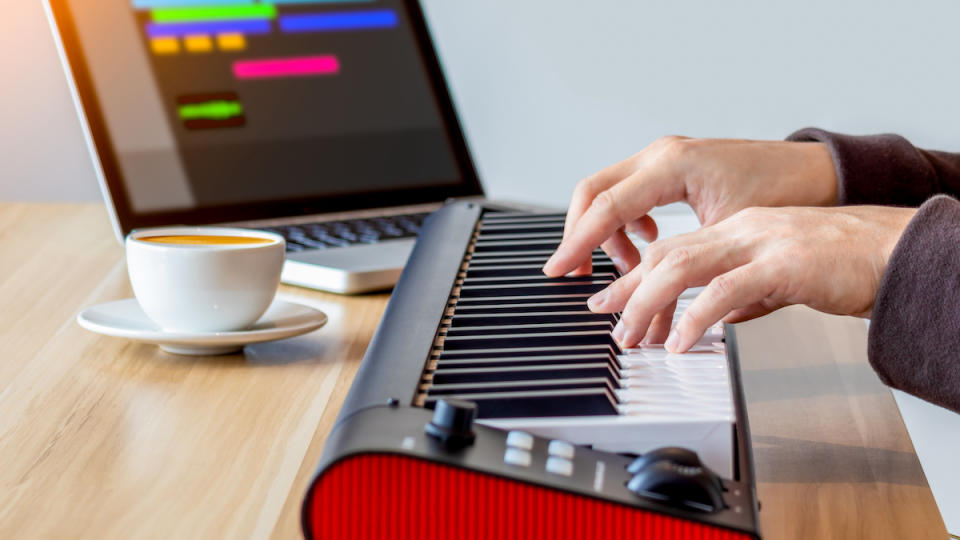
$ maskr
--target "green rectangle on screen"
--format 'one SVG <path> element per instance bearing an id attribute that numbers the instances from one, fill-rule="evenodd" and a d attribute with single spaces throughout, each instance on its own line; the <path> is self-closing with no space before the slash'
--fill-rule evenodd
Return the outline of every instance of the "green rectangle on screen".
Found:
<path id="1" fill-rule="evenodd" d="M 271 4 L 248 4 L 246 5 L 222 5 L 152 9 L 151 14 L 152 20 L 157 23 L 233 20 L 252 19 L 271 19 L 276 18 L 277 12 L 276 7 Z"/>
<path id="2" fill-rule="evenodd" d="M 244 112 L 243 107 L 239 102 L 233 101 L 218 100 L 199 103 L 184 104 L 179 106 L 179 115 L 182 120 L 206 119 L 217 120 L 222 120 L 243 115 Z"/>

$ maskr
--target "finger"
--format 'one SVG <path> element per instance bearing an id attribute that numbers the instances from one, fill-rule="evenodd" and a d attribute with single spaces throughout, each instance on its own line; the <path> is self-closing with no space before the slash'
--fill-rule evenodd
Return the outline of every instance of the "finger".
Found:
<path id="1" fill-rule="evenodd" d="M 641 259 L 640 254 L 633 242 L 626 235 L 622 230 L 619 230 L 605 242 L 600 246 L 610 258 L 619 273 L 623 274 L 628 273 L 631 269 L 638 265 Z M 592 256 L 586 262 L 566 275 L 581 276 L 592 274 Z"/>
<path id="2" fill-rule="evenodd" d="M 776 275 L 770 270 L 770 266 L 756 262 L 751 262 L 713 278 L 707 286 L 691 303 L 680 318 L 664 346 L 671 352 L 685 352 L 699 340 L 708 329 L 733 310 L 756 304 L 774 292 L 776 288 Z"/>
<path id="3" fill-rule="evenodd" d="M 638 235 L 644 240 L 649 243 L 656 241 L 658 236 L 658 227 L 654 219 L 650 215 L 645 215 L 638 219 L 626 224 L 626 230 L 631 233 Z"/>
<path id="4" fill-rule="evenodd" d="M 587 303 L 590 310 L 597 313 L 614 313 L 622 311 L 633 293 L 642 280 L 642 274 L 640 266 L 635 266 L 631 271 L 622 276 L 604 289 L 598 292 L 589 298 Z"/>
<path id="5" fill-rule="evenodd" d="M 655 315 L 677 299 L 687 288 L 706 284 L 716 276 L 727 272 L 747 262 L 741 260 L 745 252 L 732 242 L 727 241 L 694 245 L 680 246 L 674 249 L 649 273 L 643 273 L 642 264 L 640 268 L 643 277 L 624 309 L 620 321 L 624 328 L 621 343 L 624 347 L 634 346 L 647 332 Z"/>
<path id="6" fill-rule="evenodd" d="M 706 242 L 707 237 L 712 236 L 714 233 L 700 234 L 700 230 L 660 240 L 648 246 L 638 265 L 606 288 L 598 292 L 588 299 L 588 307 L 593 311 L 599 313 L 613 313 L 623 311 L 635 290 L 641 284 L 642 276 L 648 273 L 658 264 L 676 247 L 694 245 Z"/>
<path id="7" fill-rule="evenodd" d="M 642 342 L 649 344 L 662 344 L 666 339 L 672 326 L 674 314 L 676 310 L 677 302 L 675 301 L 669 305 L 654 316 L 649 328 Z"/>
<path id="8" fill-rule="evenodd" d="M 627 159 L 604 169 L 595 174 L 580 181 L 575 188 L 565 219 L 563 238 L 568 237 L 576 226 L 580 217 L 589 206 L 598 193 L 604 191 L 625 178 L 635 166 L 633 159 Z M 569 273 L 575 275 L 589 275 L 592 270 L 591 258 L 587 257 L 579 266 Z"/>
<path id="9" fill-rule="evenodd" d="M 629 176 L 638 166 L 638 156 L 634 156 L 605 168 L 577 183 L 572 196 L 565 219 L 564 238 L 572 230 L 582 214 L 590 205 L 597 194 L 609 188 Z"/>
<path id="10" fill-rule="evenodd" d="M 644 250 L 640 266 L 643 273 L 648 273 L 659 264 L 675 249 L 682 246 L 699 245 L 715 242 L 717 238 L 725 238 L 726 231 L 719 225 L 698 229 L 694 231 L 660 239 L 648 245 Z"/>
<path id="11" fill-rule="evenodd" d="M 601 246 L 604 251 L 611 259 L 618 271 L 622 274 L 626 274 L 640 263 L 641 258 L 639 252 L 633 243 L 623 230 L 618 230 L 605 242 Z"/>
<path id="12" fill-rule="evenodd" d="M 733 324 L 750 320 L 766 315 L 779 308 L 774 308 L 768 307 L 758 302 L 759 303 L 744 307 L 735 309 L 722 318 L 724 322 Z"/>
<path id="13" fill-rule="evenodd" d="M 551 276 L 560 276 L 575 269 L 589 256 L 590 252 L 605 241 L 618 229 L 639 216 L 646 215 L 657 203 L 662 203 L 663 191 L 656 185 L 664 180 L 654 172 L 641 170 L 624 180 L 597 194 L 562 241 L 553 255 L 544 266 L 544 272 Z"/>

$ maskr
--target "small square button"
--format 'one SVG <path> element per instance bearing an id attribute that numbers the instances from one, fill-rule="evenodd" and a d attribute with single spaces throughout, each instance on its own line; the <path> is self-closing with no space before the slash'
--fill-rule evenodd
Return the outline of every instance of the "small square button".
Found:
<path id="1" fill-rule="evenodd" d="M 575 448 L 571 443 L 560 440 L 553 440 L 549 443 L 548 450 L 549 455 L 562 458 L 569 460 L 573 459 L 575 452 Z"/>
<path id="2" fill-rule="evenodd" d="M 531 463 L 532 459 L 530 452 L 521 449 L 508 447 L 505 452 L 504 457 L 504 461 L 506 464 L 520 467 L 529 467 Z"/>
<path id="3" fill-rule="evenodd" d="M 531 434 L 521 431 L 511 431 L 507 433 L 506 444 L 507 446 L 521 449 L 529 451 L 533 448 L 534 440 L 533 436 Z"/>
<path id="4" fill-rule="evenodd" d="M 549 473 L 562 476 L 572 476 L 573 472 L 573 462 L 567 459 L 556 457 L 548 457 L 546 464 L 546 471 Z"/>

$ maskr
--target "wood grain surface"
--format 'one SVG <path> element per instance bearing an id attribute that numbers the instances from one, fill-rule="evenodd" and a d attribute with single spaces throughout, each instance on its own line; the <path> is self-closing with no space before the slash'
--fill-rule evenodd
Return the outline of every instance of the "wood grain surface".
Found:
<path id="1" fill-rule="evenodd" d="M 298 538 L 298 508 L 327 436 L 388 298 L 385 294 L 345 297 L 283 286 L 282 296 L 320 308 L 331 317 L 326 327 L 305 336 L 247 347 L 244 354 L 216 357 L 181 357 L 161 352 L 158 348 L 88 333 L 75 323 L 76 314 L 86 306 L 132 296 L 120 245 L 113 236 L 102 205 L 0 204 L 0 527 L 1 538 Z M 863 321 L 822 316 L 798 307 L 742 326 L 743 369 L 759 482 L 764 538 L 946 538 L 945 530 L 891 395 L 866 364 Z"/>

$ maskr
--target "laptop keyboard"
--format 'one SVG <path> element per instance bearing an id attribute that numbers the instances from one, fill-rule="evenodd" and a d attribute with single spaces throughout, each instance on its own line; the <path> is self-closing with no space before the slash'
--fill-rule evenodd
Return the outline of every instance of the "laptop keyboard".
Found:
<path id="1" fill-rule="evenodd" d="M 333 221 L 259 228 L 282 235 L 286 240 L 286 251 L 297 252 L 309 249 L 324 249 L 361 244 L 372 244 L 385 240 L 417 237 L 423 222 L 429 213 L 410 214 L 385 216 L 338 221 Z"/>

